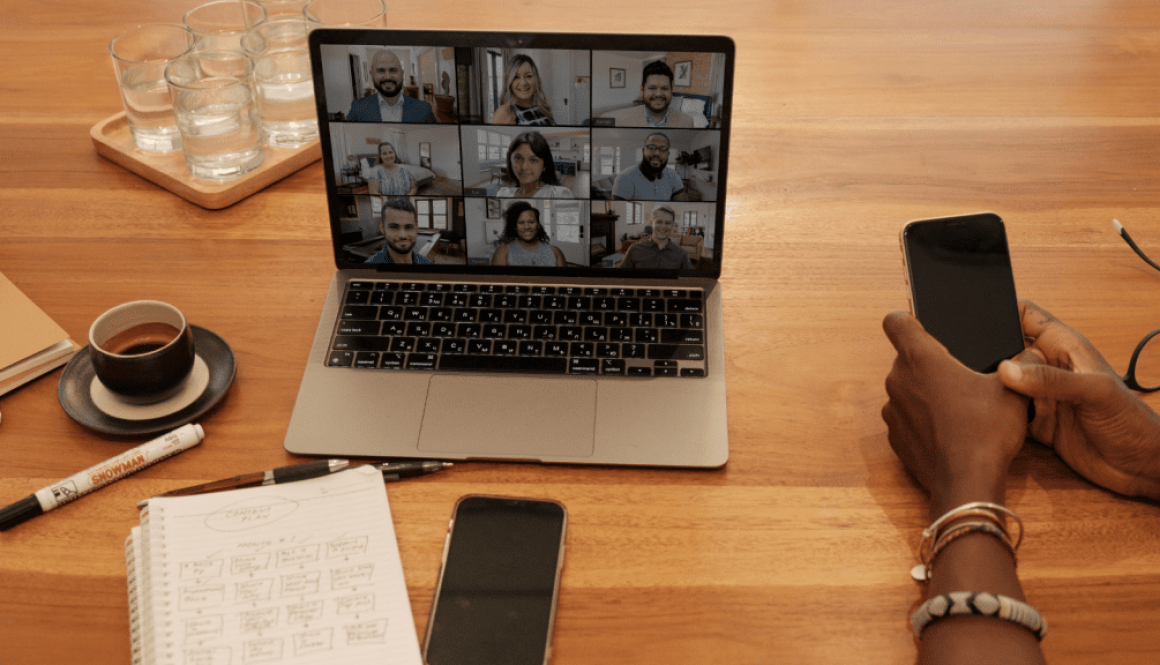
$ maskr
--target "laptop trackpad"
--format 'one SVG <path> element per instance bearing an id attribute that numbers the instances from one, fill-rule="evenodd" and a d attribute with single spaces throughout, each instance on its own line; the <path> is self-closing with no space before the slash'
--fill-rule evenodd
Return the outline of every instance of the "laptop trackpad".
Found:
<path id="1" fill-rule="evenodd" d="M 435 375 L 430 382 L 418 446 L 421 451 L 459 454 L 482 457 L 514 457 L 533 459 L 556 456 L 587 457 L 593 455 L 597 381 L 572 377 L 566 380 L 513 377 Z"/>

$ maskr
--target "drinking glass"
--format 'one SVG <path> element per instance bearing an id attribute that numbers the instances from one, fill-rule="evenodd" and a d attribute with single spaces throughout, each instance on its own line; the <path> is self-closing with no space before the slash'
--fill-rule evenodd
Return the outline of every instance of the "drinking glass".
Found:
<path id="1" fill-rule="evenodd" d="M 193 50 L 174 60 L 166 69 L 165 76 L 171 90 L 177 123 L 182 137 L 185 160 L 192 176 L 209 180 L 229 180 L 239 177 L 261 165 L 263 153 L 259 140 L 258 123 L 254 109 L 253 61 L 242 52 Z"/>
<path id="2" fill-rule="evenodd" d="M 309 0 L 303 11 L 307 19 L 326 27 L 386 27 L 386 9 L 384 0 Z"/>
<path id="3" fill-rule="evenodd" d="M 193 43 L 193 35 L 181 25 L 145 24 L 125 30 L 110 41 L 109 48 L 131 134 L 137 147 L 147 152 L 169 152 L 181 149 L 181 139 L 173 109 L 169 90 L 164 77 L 164 69 L 175 58 L 189 51 Z"/>
<path id="4" fill-rule="evenodd" d="M 183 17 L 183 23 L 196 37 L 196 48 L 204 50 L 241 50 L 240 40 L 249 29 L 267 20 L 267 13 L 261 4 L 247 0 L 215 0 L 189 10 Z"/>
<path id="5" fill-rule="evenodd" d="M 319 131 L 315 106 L 312 74 L 307 39 L 313 24 L 300 16 L 270 20 L 251 29 L 242 40 L 243 50 L 254 60 L 254 81 L 262 141 L 267 145 L 280 148 L 297 148 L 316 139 Z"/>

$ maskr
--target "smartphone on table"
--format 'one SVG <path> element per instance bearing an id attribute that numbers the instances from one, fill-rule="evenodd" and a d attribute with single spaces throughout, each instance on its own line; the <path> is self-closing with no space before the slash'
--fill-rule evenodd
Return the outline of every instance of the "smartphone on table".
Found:
<path id="1" fill-rule="evenodd" d="M 1019 310 L 1004 224 L 1000 217 L 992 213 L 979 213 L 969 215 L 912 221 L 902 229 L 901 240 L 912 312 L 928 333 L 941 342 L 955 358 L 972 370 L 987 373 L 995 371 L 999 363 L 1020 353 L 1024 346 Z"/>
<path id="2" fill-rule="evenodd" d="M 553 501 L 478 495 L 461 497 L 454 508 L 443 553 L 443 560 L 425 640 L 424 657 L 427 665 L 543 665 L 550 659 L 553 624 L 563 562 L 567 515 L 563 504 Z"/>

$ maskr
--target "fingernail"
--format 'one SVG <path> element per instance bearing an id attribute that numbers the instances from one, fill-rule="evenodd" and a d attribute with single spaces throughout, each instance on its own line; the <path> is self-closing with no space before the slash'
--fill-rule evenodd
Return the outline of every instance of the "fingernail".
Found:
<path id="1" fill-rule="evenodd" d="M 1022 378 L 1022 369 L 1019 364 L 1009 360 L 1004 360 L 1000 365 L 1006 367 L 1006 373 L 1008 374 L 1008 378 L 1015 381 L 1020 381 Z"/>

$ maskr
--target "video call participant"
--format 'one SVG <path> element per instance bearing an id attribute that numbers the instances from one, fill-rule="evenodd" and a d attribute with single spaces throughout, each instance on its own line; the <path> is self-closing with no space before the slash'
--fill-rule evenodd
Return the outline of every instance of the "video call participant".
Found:
<path id="1" fill-rule="evenodd" d="M 673 97 L 673 71 L 664 61 L 652 61 L 644 67 L 642 75 L 641 96 L 645 104 L 633 108 L 616 119 L 616 126 L 666 128 L 695 128 L 694 122 L 692 117 L 676 109 L 670 108 Z"/>
<path id="2" fill-rule="evenodd" d="M 418 230 L 416 209 L 406 198 L 392 198 L 383 203 L 380 227 L 386 242 L 382 250 L 367 260 L 367 264 L 404 264 L 433 265 L 432 261 L 414 251 Z"/>
<path id="3" fill-rule="evenodd" d="M 684 185 L 675 172 L 667 168 L 670 146 L 669 138 L 664 133 L 651 133 L 646 139 L 641 163 L 619 174 L 614 181 L 613 190 L 613 198 L 619 200 L 638 200 L 667 201 L 684 192 Z"/>
<path id="4" fill-rule="evenodd" d="M 505 210 L 505 226 L 500 245 L 493 254 L 491 265 L 502 266 L 545 266 L 566 267 L 566 260 L 561 250 L 551 245 L 549 237 L 540 221 L 540 210 L 525 201 L 516 201 Z"/>
<path id="5" fill-rule="evenodd" d="M 627 269 L 651 269 L 660 270 L 689 269 L 693 267 L 687 251 L 671 239 L 675 226 L 676 213 L 671 207 L 661 204 L 652 210 L 651 221 L 653 232 L 651 238 L 640 241 L 632 245 L 617 267 Z"/>
<path id="6" fill-rule="evenodd" d="M 346 119 L 350 121 L 381 122 L 432 123 L 437 121 L 430 105 L 426 102 L 403 95 L 404 70 L 398 58 L 388 50 L 378 50 L 371 60 L 371 77 L 377 94 L 353 101 Z"/>
<path id="7" fill-rule="evenodd" d="M 373 166 L 362 168 L 362 177 L 368 181 L 369 193 L 373 195 L 389 195 L 393 196 L 412 195 L 417 194 L 417 183 L 408 169 L 398 163 L 397 154 L 392 144 L 384 141 L 378 145 L 378 157 Z"/>
<path id="8" fill-rule="evenodd" d="M 504 89 L 500 99 L 500 104 L 493 115 L 492 124 L 507 125 L 542 126 L 556 126 L 550 104 L 543 91 L 538 70 L 531 57 L 518 53 L 507 64 Z"/>
<path id="9" fill-rule="evenodd" d="M 571 190 L 559 184 L 554 161 L 550 147 L 542 135 L 537 132 L 526 132 L 519 135 L 510 143 L 507 155 L 506 179 L 511 185 L 500 188 L 494 196 L 500 197 L 529 198 L 574 198 Z"/>

